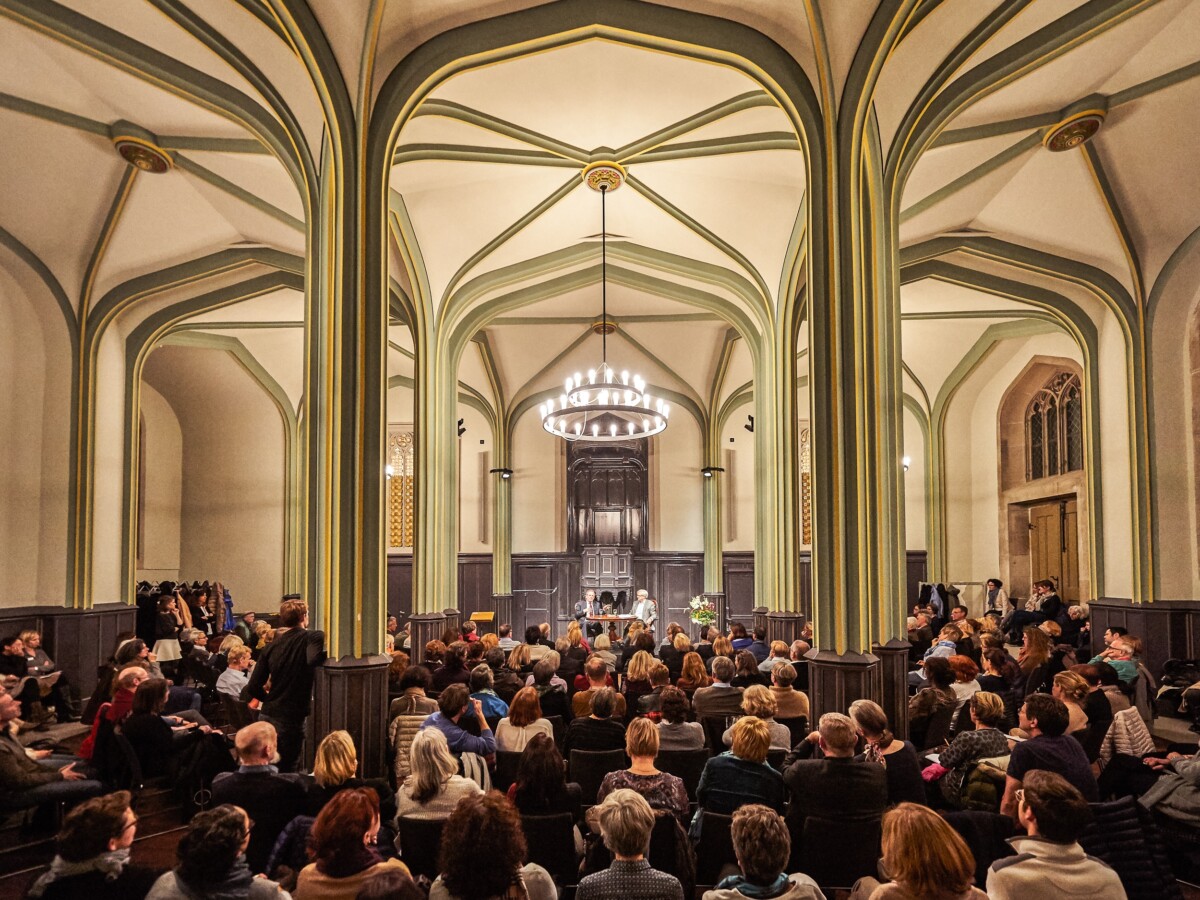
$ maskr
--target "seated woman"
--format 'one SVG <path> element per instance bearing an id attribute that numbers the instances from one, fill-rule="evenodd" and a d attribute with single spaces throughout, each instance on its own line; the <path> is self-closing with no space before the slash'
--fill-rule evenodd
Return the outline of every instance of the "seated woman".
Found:
<path id="1" fill-rule="evenodd" d="M 625 744 L 625 727 L 621 722 L 612 718 L 615 707 L 615 694 L 611 689 L 606 688 L 593 692 L 591 700 L 591 714 L 587 717 L 572 721 L 565 734 L 563 752 L 569 760 L 571 750 L 599 751 L 623 749 Z"/>
<path id="2" fill-rule="evenodd" d="M 887 773 L 888 803 L 893 805 L 905 801 L 924 803 L 926 798 L 924 782 L 921 775 L 921 765 L 913 745 L 895 738 L 890 731 L 888 719 L 883 709 L 873 701 L 860 699 L 850 705 L 849 714 L 866 746 L 864 752 L 859 758 L 865 758 L 884 766 Z"/>
<path id="3" fill-rule="evenodd" d="M 766 763 L 770 742 L 770 729 L 765 721 L 754 716 L 746 716 L 736 722 L 732 730 L 732 749 L 709 760 L 702 774 L 697 791 L 700 809 L 728 815 L 746 803 L 761 803 L 782 814 L 787 794 L 782 775 Z"/>
<path id="4" fill-rule="evenodd" d="M 471 677 L 466 665 L 467 652 L 468 648 L 465 642 L 455 641 L 446 648 L 443 664 L 432 671 L 433 685 L 434 689 L 440 692 L 444 690 L 451 684 L 459 683 L 468 684 Z"/>
<path id="5" fill-rule="evenodd" d="M 661 719 L 658 724 L 660 750 L 667 751 L 703 749 L 705 741 L 703 726 L 699 722 L 689 721 L 691 706 L 687 696 L 679 687 L 668 686 L 661 691 L 660 704 Z"/>
<path id="6" fill-rule="evenodd" d="M 768 676 L 759 671 L 759 662 L 752 652 L 748 650 L 740 650 L 735 657 L 736 673 L 730 683 L 734 687 L 748 688 L 757 685 L 769 687 L 770 681 Z"/>
<path id="7" fill-rule="evenodd" d="M 676 681 L 676 686 L 690 697 L 698 689 L 710 686 L 712 681 L 707 672 L 702 658 L 696 651 L 690 651 L 683 656 L 681 672 Z"/>
<path id="8" fill-rule="evenodd" d="M 978 679 L 979 669 L 977 665 L 970 657 L 961 654 L 950 657 L 948 661 L 955 678 L 954 683 L 950 686 L 958 701 L 966 700 L 981 688 Z"/>
<path id="9" fill-rule="evenodd" d="M 1089 718 L 1083 707 L 1088 698 L 1089 688 L 1087 681 L 1077 673 L 1069 671 L 1061 671 L 1053 677 L 1052 695 L 1062 701 L 1068 709 L 1069 721 L 1066 733 L 1074 735 L 1081 741 L 1088 730 Z"/>
<path id="10" fill-rule="evenodd" d="M 1024 628 L 1022 640 L 1022 647 L 1018 654 L 1017 661 L 1023 677 L 1021 689 L 1025 694 L 1040 690 L 1043 684 L 1030 684 L 1028 680 L 1039 666 L 1049 662 L 1054 648 L 1051 639 L 1041 630 L 1035 626 L 1031 625 Z"/>
<path id="11" fill-rule="evenodd" d="M 507 797 L 522 815 L 540 816 L 570 813 L 574 824 L 573 834 L 577 856 L 582 857 L 585 842 L 578 826 L 582 817 L 582 794 L 579 784 L 566 782 L 564 761 L 551 737 L 544 734 L 535 734 L 522 753 L 515 781 L 508 789 Z"/>
<path id="12" fill-rule="evenodd" d="M 588 875 L 579 882 L 576 895 L 577 900 L 611 900 L 622 897 L 630 897 L 639 900 L 683 900 L 683 891 L 679 880 L 671 875 L 651 868 L 645 857 L 656 818 L 646 800 L 632 790 L 623 789 L 614 792 L 589 814 L 614 858 L 608 869 Z"/>
<path id="13" fill-rule="evenodd" d="M 529 855 L 518 812 L 498 791 L 464 798 L 445 824 L 439 856 L 440 875 L 430 888 L 429 900 L 491 900 L 498 897 L 513 900 L 557 900 L 558 892 L 552 877 L 545 869 L 534 863 L 522 864 Z"/>
<path id="14" fill-rule="evenodd" d="M 199 692 L 193 689 L 179 685 L 170 685 L 166 712 L 200 725 L 209 725 L 207 721 L 200 713 L 202 698 Z M 151 678 L 164 678 L 163 673 L 159 665 L 157 657 L 142 640 L 134 638 L 121 645 L 114 657 L 117 669 L 121 670 L 130 663 L 136 663 L 145 667 Z"/>
<path id="15" fill-rule="evenodd" d="M 525 687 L 518 691 L 509 708 L 508 715 L 501 719 L 496 728 L 495 735 L 497 750 L 503 752 L 522 752 L 535 735 L 548 736 L 553 742 L 553 725 L 543 716 L 537 692 L 534 687 Z"/>
<path id="16" fill-rule="evenodd" d="M 121 725 L 121 731 L 131 744 L 146 777 L 173 775 L 177 772 L 181 756 L 202 733 L 214 731 L 210 727 L 196 725 L 163 715 L 168 696 L 168 683 L 162 678 L 151 678 L 140 683 L 134 695 L 131 712 Z"/>
<path id="17" fill-rule="evenodd" d="M 59 721 L 74 721 L 79 718 L 77 706 L 70 689 L 66 673 L 62 672 L 42 647 L 42 635 L 33 629 L 20 633 L 20 639 L 24 646 L 28 675 L 45 676 L 58 672 L 58 678 L 50 690 L 49 696 L 44 700 L 44 705 L 55 706 Z"/>
<path id="18" fill-rule="evenodd" d="M 481 793 L 481 789 L 475 781 L 458 774 L 459 764 L 450 751 L 444 734 L 436 728 L 426 728 L 418 733 L 413 740 L 410 751 L 410 773 L 396 793 L 397 819 L 408 816 L 430 819 L 443 819 L 450 815 L 461 798 Z"/>
<path id="19" fill-rule="evenodd" d="M 377 793 L 377 804 L 383 821 L 392 823 L 396 814 L 396 799 L 385 779 L 364 779 L 357 777 L 358 765 L 356 749 L 352 737 L 347 731 L 339 730 L 328 733 L 321 741 L 316 751 L 311 782 L 308 786 L 308 815 L 317 816 L 321 811 L 338 792 L 346 789 L 369 788 Z"/>
<path id="20" fill-rule="evenodd" d="M 517 645 L 510 651 L 505 665 L 510 671 L 523 677 L 532 672 L 531 646 L 525 642 Z"/>
<path id="21" fill-rule="evenodd" d="M 766 722 L 770 733 L 770 749 L 790 750 L 792 746 L 791 733 L 787 726 L 778 723 L 774 719 L 777 709 L 775 697 L 766 687 L 755 683 L 744 691 L 741 704 L 742 711 L 748 716 L 754 716 Z M 732 742 L 732 727 L 725 731 L 722 737 L 725 746 L 730 746 Z"/>
<path id="22" fill-rule="evenodd" d="M 317 817 L 310 833 L 309 854 L 314 861 L 301 870 L 293 896 L 297 900 L 355 900 L 361 887 L 366 880 L 388 869 L 396 869 L 409 875 L 407 867 L 398 859 L 383 860 L 375 848 L 380 828 L 380 813 L 376 791 L 367 788 L 341 790 L 326 804 Z"/>
<path id="23" fill-rule="evenodd" d="M 681 778 L 658 770 L 654 765 L 659 749 L 659 735 L 656 725 L 647 718 L 636 718 L 627 726 L 625 749 L 632 762 L 628 769 L 609 773 L 604 778 L 598 791 L 596 802 L 601 803 L 610 794 L 619 789 L 630 789 L 643 796 L 653 809 L 660 809 L 674 814 L 682 825 L 686 824 L 689 808 L 689 802 L 686 788 Z"/>
<path id="24" fill-rule="evenodd" d="M 1008 755 L 1007 736 L 999 729 L 1005 718 L 1005 708 L 1003 700 L 996 694 L 980 690 L 970 699 L 970 716 L 975 729 L 958 733 L 951 744 L 939 754 L 939 764 L 948 771 L 935 782 L 941 796 L 952 808 L 963 809 L 963 799 L 961 795 L 964 780 L 972 765 L 979 760 Z"/>
<path id="25" fill-rule="evenodd" d="M 656 661 L 650 653 L 644 650 L 638 650 L 629 661 L 626 668 L 626 676 L 622 685 L 621 689 L 626 701 L 627 715 L 636 715 L 639 698 L 654 691 L 650 681 L 650 668 Z"/>
<path id="26" fill-rule="evenodd" d="M 711 890 L 704 893 L 702 900 L 824 900 L 824 895 L 815 881 L 805 874 L 785 874 L 791 850 L 790 833 L 781 815 L 758 803 L 739 807 L 732 817 L 731 838 L 740 873 L 726 877 Z"/>
<path id="27" fill-rule="evenodd" d="M 242 807 L 225 804 L 196 814 L 189 823 L 187 833 L 181 838 L 177 847 L 178 867 L 160 876 L 147 896 L 147 900 L 177 900 L 183 898 L 245 897 L 249 900 L 280 900 L 288 895 L 277 884 L 265 878 L 254 878 L 244 856 L 249 843 L 252 823 Z"/>
<path id="28" fill-rule="evenodd" d="M 730 637 L 723 635 L 719 635 L 713 640 L 712 647 L 713 655 L 708 658 L 705 662 L 707 670 L 711 673 L 713 660 L 719 657 L 724 657 L 734 661 L 735 654 Z"/>
<path id="29" fill-rule="evenodd" d="M 550 652 L 535 664 L 531 676 L 532 686 L 536 692 L 544 717 L 559 716 L 567 723 L 572 717 L 571 705 L 565 685 L 556 675 L 556 670 L 559 660 L 557 652 Z"/>
<path id="30" fill-rule="evenodd" d="M 4 637 L 0 651 L 0 674 L 4 686 L 20 704 L 22 720 L 32 727 L 48 722 L 55 714 L 49 710 L 50 698 L 43 704 L 38 678 L 29 678 L 28 666 L 23 642 L 18 635 Z"/>
<path id="31" fill-rule="evenodd" d="M 987 895 L 973 886 L 975 861 L 965 842 L 941 816 L 926 807 L 911 803 L 903 803 L 884 814 L 882 825 L 882 855 L 880 867 L 894 879 L 885 885 L 870 877 L 859 879 L 850 900 L 909 900 L 916 897 L 925 900 L 987 900 Z"/>
<path id="32" fill-rule="evenodd" d="M 401 695 L 390 702 L 389 710 L 389 720 L 401 715 L 428 715 L 438 711 L 437 701 L 427 696 L 427 691 L 432 689 L 432 678 L 428 668 L 422 665 L 408 667 L 401 677 L 400 683 Z"/>
<path id="33" fill-rule="evenodd" d="M 926 735 L 931 719 L 938 713 L 948 707 L 953 707 L 958 701 L 951 687 L 954 682 L 954 676 L 947 659 L 940 657 L 930 657 L 925 663 L 926 686 L 909 699 L 909 730 L 913 745 L 922 749 L 927 749 Z"/>
<path id="34" fill-rule="evenodd" d="M 610 638 L 605 634 L 601 634 L 596 637 L 593 642 L 593 654 L 604 660 L 607 670 L 610 675 L 615 671 L 617 663 L 617 657 L 612 651 L 612 643 Z"/>

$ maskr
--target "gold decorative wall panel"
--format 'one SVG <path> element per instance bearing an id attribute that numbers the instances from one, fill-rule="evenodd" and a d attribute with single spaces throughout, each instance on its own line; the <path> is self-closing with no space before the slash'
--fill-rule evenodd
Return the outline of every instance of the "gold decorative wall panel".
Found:
<path id="1" fill-rule="evenodd" d="M 412 549 L 413 543 L 414 436 L 411 430 L 389 429 L 386 456 L 386 464 L 390 467 L 391 473 L 387 480 L 387 507 L 388 545 L 390 549 Z"/>

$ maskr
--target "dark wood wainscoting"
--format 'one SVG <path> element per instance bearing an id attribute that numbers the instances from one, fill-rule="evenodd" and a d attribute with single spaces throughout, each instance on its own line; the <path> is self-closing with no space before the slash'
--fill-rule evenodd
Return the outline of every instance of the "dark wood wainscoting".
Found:
<path id="1" fill-rule="evenodd" d="M 35 630 L 42 634 L 44 648 L 70 681 L 73 694 L 80 699 L 88 699 L 95 685 L 97 670 L 113 653 L 118 634 L 135 630 L 136 608 L 122 603 L 101 604 L 89 610 L 77 610 L 51 606 L 24 607 L 0 610 L 0 634 L 9 635 L 25 630 Z"/>
<path id="2" fill-rule="evenodd" d="M 581 556 L 573 553 L 513 554 L 512 575 L 515 614 L 514 631 L 519 635 L 527 625 L 550 621 L 557 634 L 571 617 L 581 578 Z M 634 555 L 633 568 L 635 585 L 659 599 L 661 620 L 685 622 L 688 601 L 703 592 L 703 555 L 699 552 L 643 552 Z M 495 610 L 492 594 L 492 558 L 490 554 L 460 554 L 457 604 L 464 620 L 474 612 Z M 727 617 L 751 623 L 754 600 L 754 552 L 736 551 L 723 554 Z M 412 556 L 388 556 L 388 611 L 405 619 L 412 611 Z M 926 575 L 926 552 L 910 550 L 906 558 L 908 596 L 905 608 L 916 602 L 918 585 Z M 800 610 L 807 618 L 811 612 L 811 557 L 807 551 L 800 552 Z"/>
<path id="3" fill-rule="evenodd" d="M 1200 657 L 1200 600 L 1160 601 L 1147 604 L 1134 604 L 1131 600 L 1122 598 L 1101 598 L 1090 602 L 1090 627 L 1093 655 L 1103 650 L 1103 634 L 1109 626 L 1122 626 L 1143 642 L 1143 662 L 1156 678 L 1161 675 L 1163 664 L 1169 658 L 1192 659 Z"/>

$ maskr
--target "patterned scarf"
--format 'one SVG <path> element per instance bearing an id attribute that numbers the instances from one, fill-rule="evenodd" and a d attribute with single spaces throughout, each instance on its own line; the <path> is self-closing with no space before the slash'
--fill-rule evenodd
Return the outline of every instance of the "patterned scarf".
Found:
<path id="1" fill-rule="evenodd" d="M 103 873 L 107 881 L 114 881 L 119 878 L 130 859 L 130 848 L 107 852 L 83 861 L 69 862 L 56 855 L 51 863 L 49 871 L 42 875 L 29 890 L 27 896 L 35 898 L 42 897 L 46 888 L 55 881 L 96 871 Z"/>

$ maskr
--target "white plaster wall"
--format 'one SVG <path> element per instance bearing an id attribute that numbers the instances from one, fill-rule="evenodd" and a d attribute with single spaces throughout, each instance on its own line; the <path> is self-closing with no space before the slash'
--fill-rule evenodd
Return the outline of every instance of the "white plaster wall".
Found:
<path id="1" fill-rule="evenodd" d="M 94 604 L 126 600 L 133 586 L 123 584 L 121 576 L 124 529 L 123 511 L 126 464 L 125 451 L 125 329 L 118 323 L 113 323 L 102 340 L 97 357 L 95 385 L 95 408 L 92 529 L 93 553 L 91 596 Z"/>
<path id="2" fill-rule="evenodd" d="M 182 578 L 220 580 L 228 586 L 242 608 L 272 608 L 283 593 L 285 492 L 285 450 L 284 425 L 278 409 L 264 390 L 231 356 L 223 351 L 185 347 L 166 347 L 153 351 L 145 366 L 145 379 L 170 403 L 180 424 L 182 440 L 182 510 L 180 572 Z"/>
<path id="3" fill-rule="evenodd" d="M 481 414 L 474 409 L 459 403 L 457 417 L 462 418 L 467 430 L 459 440 L 459 550 L 465 553 L 492 552 L 492 488 L 488 471 L 492 466 L 492 436 L 489 425 Z"/>
<path id="4" fill-rule="evenodd" d="M 754 409 L 753 403 L 748 403 L 732 412 L 720 438 L 721 464 L 726 470 L 723 477 L 724 488 L 722 503 L 723 549 L 731 551 L 751 551 L 755 549 L 755 518 L 756 502 L 755 479 L 755 446 L 754 435 L 744 429 L 746 418 Z"/>
<path id="5" fill-rule="evenodd" d="M 512 514 L 513 524 L 512 549 L 513 553 L 560 551 L 565 550 L 565 464 L 562 441 L 547 434 L 542 428 L 535 408 L 520 418 L 515 426 L 511 451 L 513 473 L 512 484 Z"/>
<path id="6" fill-rule="evenodd" d="M 0 607 L 62 603 L 66 589 L 66 569 L 70 396 L 70 353 L 64 322 L 52 298 L 45 296 L 31 297 L 8 273 L 0 270 L 0 493 L 0 581 L 6 588 L 0 595 Z"/>
<path id="7" fill-rule="evenodd" d="M 139 527 L 142 534 L 143 555 L 136 576 L 138 580 L 179 580 L 182 500 L 183 437 L 181 427 L 173 409 L 163 396 L 147 383 L 141 386 L 141 412 L 145 429 L 141 451 L 145 478 L 141 486 L 143 501 L 143 519 Z"/>
<path id="8" fill-rule="evenodd" d="M 975 370 L 960 386 L 948 410 L 945 429 L 947 565 L 945 573 L 930 573 L 950 581 L 982 581 L 997 574 L 1000 565 L 998 435 L 997 417 L 1000 403 L 1007 388 L 1020 375 L 1031 358 L 1037 355 L 1065 357 L 1081 363 L 1081 355 L 1074 341 L 1062 332 L 1025 338 L 1005 340 L 996 345 Z"/>
<path id="9" fill-rule="evenodd" d="M 903 454 L 911 459 L 908 471 L 903 475 L 905 514 L 904 518 L 905 534 L 905 547 L 909 550 L 926 550 L 926 505 L 927 499 L 926 484 L 927 468 L 925 464 L 925 441 L 919 422 L 913 413 L 905 409 L 903 416 Z"/>
<path id="10" fill-rule="evenodd" d="M 1104 563 L 1102 592 L 1104 596 L 1130 598 L 1133 593 L 1133 557 L 1134 553 L 1132 491 L 1133 470 L 1131 466 L 1127 368 L 1124 337 L 1112 316 L 1103 319 L 1099 335 L 1099 393 L 1101 449 L 1102 456 L 1099 483 L 1103 516 L 1101 536 Z"/>
<path id="11" fill-rule="evenodd" d="M 652 438 L 648 506 L 650 522 L 651 550 L 700 552 L 703 548 L 703 532 L 702 439 L 698 425 L 691 416 L 675 405 L 668 429 L 660 436 Z"/>

